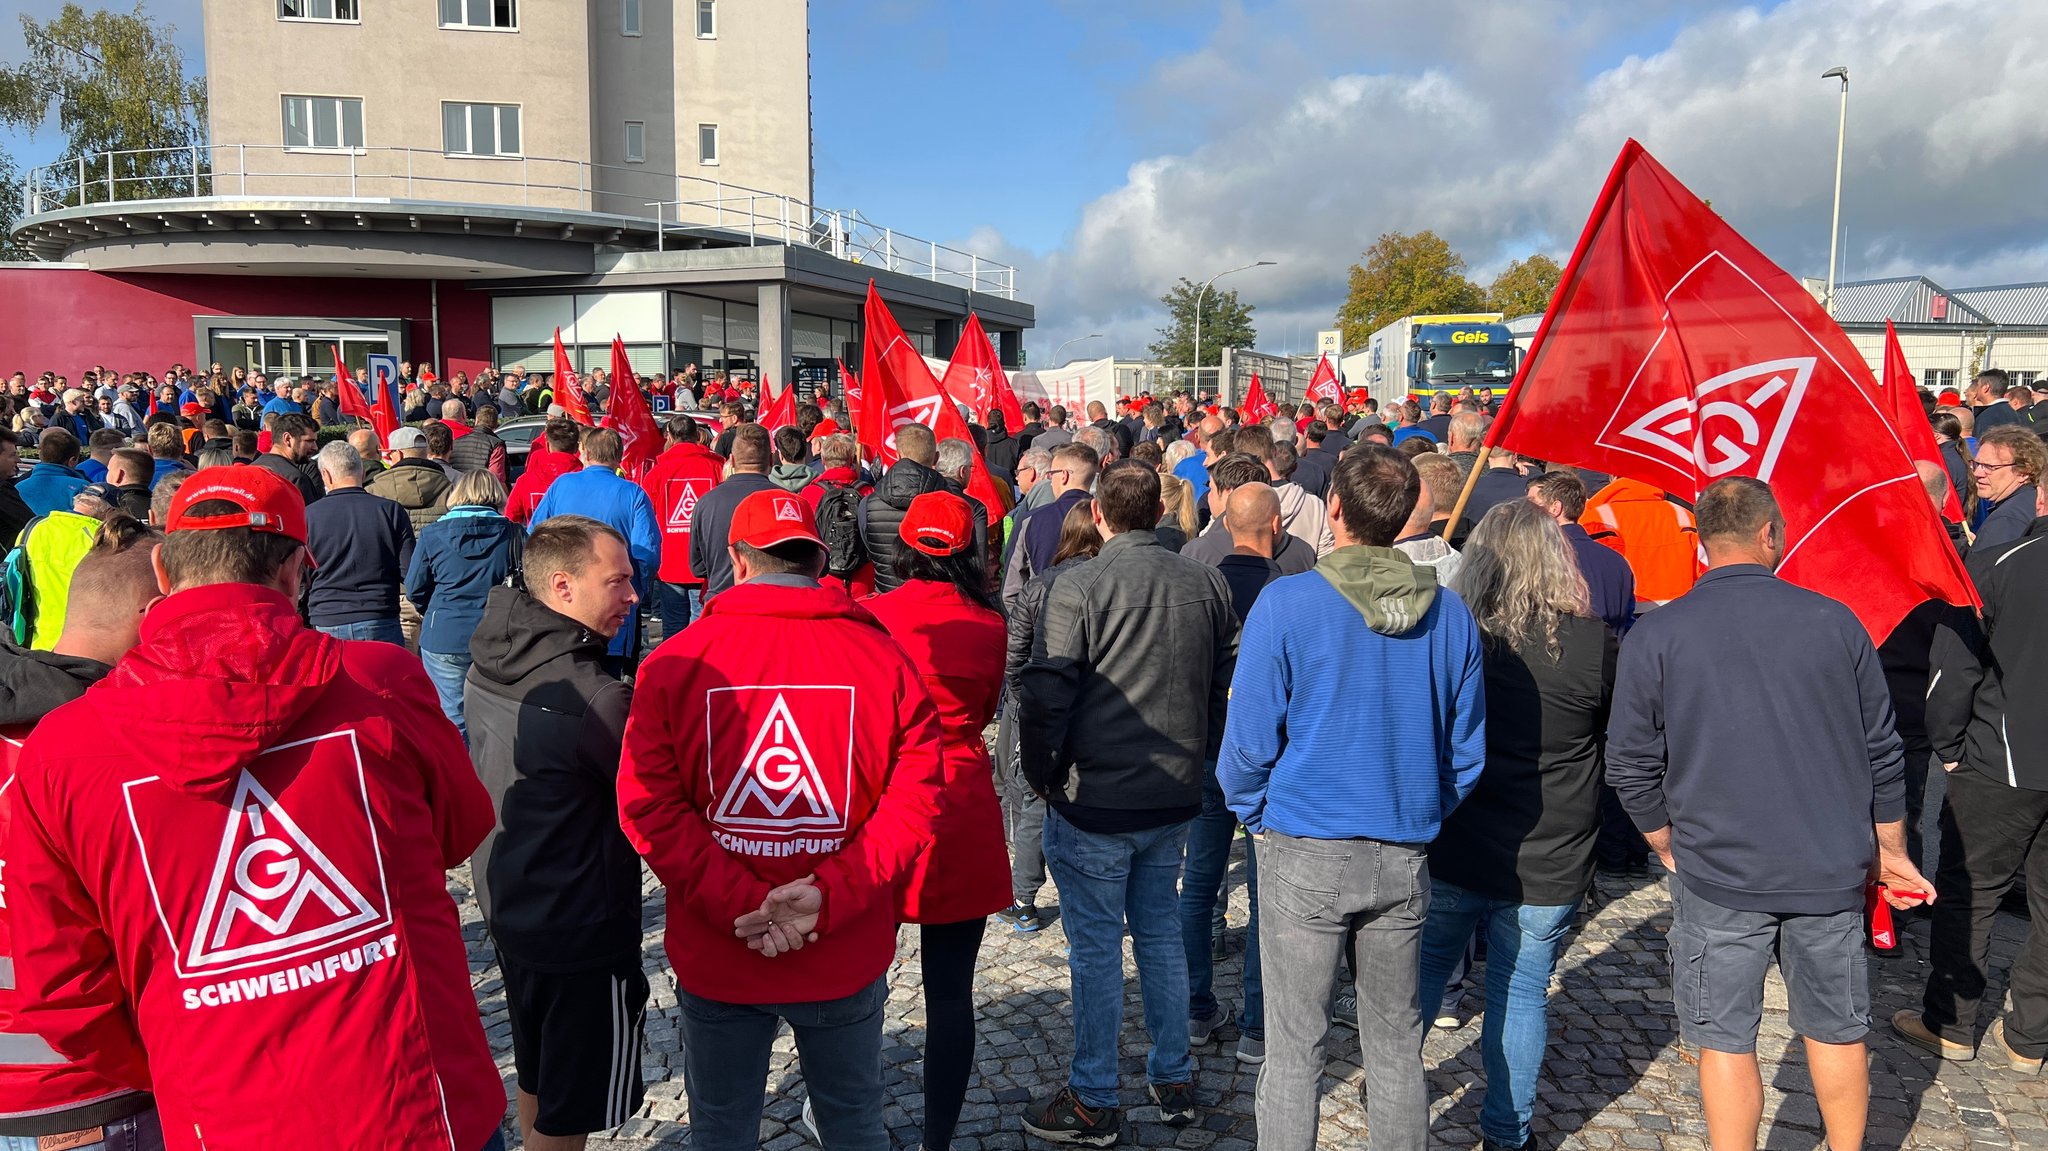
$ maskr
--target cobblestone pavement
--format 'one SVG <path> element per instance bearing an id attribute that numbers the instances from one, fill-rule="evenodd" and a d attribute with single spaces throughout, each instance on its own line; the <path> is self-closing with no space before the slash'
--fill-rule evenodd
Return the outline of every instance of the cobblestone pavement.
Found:
<path id="1" fill-rule="evenodd" d="M 1663 881 L 1654 875 L 1645 881 L 1600 880 L 1552 983 L 1551 1038 L 1532 1147 L 1706 1151 L 1695 1070 L 1678 1045 L 1670 1012 L 1665 939 L 1670 911 Z M 1884 1020 L 1917 1000 L 1925 975 L 1926 925 L 1912 921 L 1897 956 L 1871 961 L 1873 1003 L 1871 1148 L 2048 1147 L 2048 1078 L 2025 1078 L 1985 1062 L 1944 1065 L 1893 1038 Z M 1057 923 L 1031 936 L 991 928 L 975 986 L 980 1010 L 979 1068 L 954 1146 L 961 1151 L 1046 1146 L 1022 1133 L 1018 1115 L 1024 1101 L 1062 1083 L 1071 1041 L 1062 930 Z M 1166 1128 L 1143 1097 L 1143 1038 L 1134 970 L 1127 967 L 1129 1000 L 1123 1037 L 1124 1145 L 1247 1151 L 1256 1144 L 1253 1102 L 1256 1071 L 1233 1060 L 1234 1028 L 1198 1054 L 1200 1117 L 1190 1129 Z M 645 1063 L 647 1103 L 634 1121 L 590 1143 L 594 1151 L 637 1151 L 688 1146 L 674 986 L 661 947 L 661 896 L 650 878 L 645 956 L 653 987 Z M 1766 1149 L 1812 1151 L 1823 1146 L 1819 1115 L 1801 1049 L 1786 1030 L 1784 989 L 1773 975 L 1760 1049 L 1766 1065 Z M 922 1017 L 915 929 L 902 931 L 884 1040 L 887 1117 L 896 1147 L 916 1148 Z M 1433 1100 L 1432 1142 L 1449 1147 L 1476 1146 L 1480 1067 L 1477 1019 L 1455 1031 L 1432 1031 L 1424 1053 Z M 1322 1113 L 1321 1147 L 1364 1147 L 1368 1122 L 1355 1033 L 1333 1032 Z M 475 981 L 490 1039 L 510 1086 L 510 1043 L 500 979 L 463 871 L 451 883 L 463 908 Z M 808 1146 L 796 1123 L 804 1090 L 792 1042 L 786 1032 L 772 1057 L 761 1143 L 771 1151 Z M 1232 869 L 1230 958 L 1218 968 L 1218 994 L 1230 998 L 1238 986 L 1246 908 L 1240 870 Z M 2027 925 L 2012 916 L 2000 916 L 1988 1003 L 2001 1002 L 2007 967 Z M 1481 1000 L 1474 989 L 1464 999 L 1468 1017 Z"/>

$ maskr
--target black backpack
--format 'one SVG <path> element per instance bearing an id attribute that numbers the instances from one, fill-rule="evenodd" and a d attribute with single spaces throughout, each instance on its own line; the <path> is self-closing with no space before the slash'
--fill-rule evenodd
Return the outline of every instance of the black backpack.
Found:
<path id="1" fill-rule="evenodd" d="M 826 490 L 821 500 L 817 514 L 817 526 L 828 553 L 827 573 L 836 577 L 849 578 L 870 560 L 858 525 L 858 509 L 862 498 L 856 485 L 820 481 Z"/>

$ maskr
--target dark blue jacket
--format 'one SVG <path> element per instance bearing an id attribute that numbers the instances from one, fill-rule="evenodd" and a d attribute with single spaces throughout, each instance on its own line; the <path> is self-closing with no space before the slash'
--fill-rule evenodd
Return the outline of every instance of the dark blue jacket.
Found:
<path id="1" fill-rule="evenodd" d="M 315 628 L 375 620 L 399 619 L 399 583 L 410 567 L 416 540 L 410 518 L 402 505 L 361 488 L 340 488 L 307 508 L 308 547 L 317 565 L 309 578 L 306 596 L 308 620 Z"/>
<path id="2" fill-rule="evenodd" d="M 466 504 L 451 508 L 444 516 L 421 531 L 405 579 L 405 595 L 423 615 L 420 649 L 441 654 L 467 654 L 491 589 L 504 584 L 522 552 L 523 528 L 492 509 Z"/>
<path id="3" fill-rule="evenodd" d="M 1670 825 L 1677 870 L 1687 889 L 1724 908 L 1767 913 L 1832 914 L 1859 909 L 1874 849 L 1872 824 L 1900 821 L 1905 813 L 1904 757 L 1880 660 L 1864 628 L 1842 603 L 1779 579 L 1760 565 L 1732 565 L 1709 570 L 1685 596 L 1643 615 L 1622 644 L 1607 738 L 1607 778 L 1638 828 L 1646 833 Z"/>
<path id="4" fill-rule="evenodd" d="M 1626 635 L 1635 618 L 1636 600 L 1633 572 L 1625 558 L 1614 550 L 1592 539 L 1586 529 L 1574 522 L 1563 525 L 1562 530 L 1575 555 L 1581 573 L 1587 584 L 1591 608 L 1596 616 L 1603 620 L 1618 637 Z"/>
<path id="5" fill-rule="evenodd" d="M 2003 500 L 1997 502 L 1979 501 L 1973 548 L 1984 550 L 2013 542 L 2025 536 L 2035 519 L 2037 494 L 2035 485 L 2022 485 Z"/>
<path id="6" fill-rule="evenodd" d="M 48 462 L 35 463 L 29 474 L 16 482 L 15 487 L 17 492 L 35 515 L 46 515 L 56 511 L 71 512 L 73 499 L 90 481 L 75 467 Z"/>

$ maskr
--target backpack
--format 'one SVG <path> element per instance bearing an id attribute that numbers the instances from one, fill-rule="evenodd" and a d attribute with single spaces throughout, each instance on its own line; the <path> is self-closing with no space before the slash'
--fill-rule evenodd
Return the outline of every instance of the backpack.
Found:
<path id="1" fill-rule="evenodd" d="M 28 647 L 33 628 L 34 612 L 33 584 L 26 545 L 30 532 L 47 517 L 38 514 L 26 524 L 0 564 L 0 623 L 4 623 L 10 638 L 20 646 Z"/>
<path id="2" fill-rule="evenodd" d="M 869 557 L 859 529 L 858 514 L 861 496 L 856 486 L 820 481 L 826 489 L 817 511 L 817 526 L 828 553 L 827 573 L 838 578 L 849 578 L 868 562 Z"/>

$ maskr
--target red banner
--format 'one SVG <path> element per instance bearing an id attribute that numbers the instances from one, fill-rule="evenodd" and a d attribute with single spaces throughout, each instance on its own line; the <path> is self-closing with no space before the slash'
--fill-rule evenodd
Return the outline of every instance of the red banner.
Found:
<path id="1" fill-rule="evenodd" d="M 1306 398 L 1317 405 L 1341 404 L 1343 396 L 1342 386 L 1326 354 L 1319 358 L 1317 366 L 1305 393 Z"/>
<path id="2" fill-rule="evenodd" d="M 1882 389 L 1889 401 L 1894 423 L 1915 461 L 1929 463 L 1941 469 L 1946 477 L 1949 473 L 1919 397 L 1920 393 L 1891 321 L 1887 320 L 1885 356 L 1882 375 Z M 1964 513 L 1959 496 L 1951 479 L 1942 513 L 1948 521 L 1964 523 Z"/>
<path id="3" fill-rule="evenodd" d="M 1580 466 L 1644 482 L 1691 501 L 1722 476 L 1747 475 L 1771 484 L 1788 522 L 1780 575 L 1848 605 L 1876 640 L 1886 637 L 1906 613 L 1931 597 L 1962 605 L 1973 601 L 1969 580 L 1927 496 L 1888 407 L 1861 354 L 1798 280 L 1776 267 L 1632 140 L 1617 161 L 1487 443 L 1537 459 Z"/>
<path id="4" fill-rule="evenodd" d="M 581 390 L 579 380 L 571 365 L 558 326 L 554 333 L 555 374 L 553 388 L 555 403 L 560 405 L 570 418 L 581 424 L 589 425 L 592 421 L 590 410 Z"/>
<path id="5" fill-rule="evenodd" d="M 1004 413 L 1006 429 L 1014 431 L 1022 427 L 1024 420 L 1021 407 L 990 338 L 982 327 L 976 314 L 970 314 L 941 385 L 950 395 L 966 399 L 977 419 L 986 425 L 990 410 L 1000 410 Z"/>
<path id="6" fill-rule="evenodd" d="M 974 444 L 970 430 L 953 400 L 903 332 L 871 281 L 865 307 L 866 337 L 863 351 L 862 400 L 856 419 L 862 444 L 870 446 L 884 465 L 896 463 L 895 430 L 905 424 L 920 423 L 932 429 L 938 439 L 958 438 Z M 977 447 L 965 493 L 982 502 L 991 524 L 1001 518 L 1007 509 Z"/>
<path id="7" fill-rule="evenodd" d="M 1240 408 L 1240 413 L 1245 424 L 1264 423 L 1278 413 L 1278 406 L 1269 398 L 1264 390 L 1259 376 L 1255 372 Z"/>
<path id="8" fill-rule="evenodd" d="M 633 371 L 621 337 L 615 335 L 611 351 L 611 392 L 609 405 L 602 424 L 620 434 L 623 448 L 622 471 L 627 478 L 637 479 L 651 466 L 662 450 L 662 437 L 647 400 Z"/>
<path id="9" fill-rule="evenodd" d="M 338 395 L 338 404 L 341 414 L 369 422 L 374 430 L 380 446 L 388 445 L 389 434 L 400 424 L 396 416 L 384 403 L 373 405 L 367 401 L 346 367 L 338 343 L 332 346 Z"/>
<path id="10" fill-rule="evenodd" d="M 796 426 L 796 397 L 793 385 L 786 385 L 777 396 L 763 407 L 759 422 L 771 435 L 782 426 Z M 762 389 L 766 390 L 765 380 Z"/>

